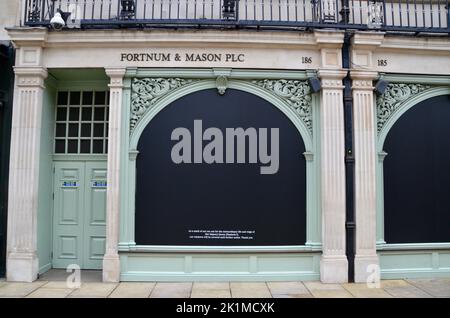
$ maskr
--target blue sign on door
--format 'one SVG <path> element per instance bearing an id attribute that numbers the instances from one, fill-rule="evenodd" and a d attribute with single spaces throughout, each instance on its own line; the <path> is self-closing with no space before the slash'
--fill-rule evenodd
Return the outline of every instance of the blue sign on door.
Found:
<path id="1" fill-rule="evenodd" d="M 78 182 L 76 181 L 66 181 L 62 182 L 62 187 L 78 187 Z"/>

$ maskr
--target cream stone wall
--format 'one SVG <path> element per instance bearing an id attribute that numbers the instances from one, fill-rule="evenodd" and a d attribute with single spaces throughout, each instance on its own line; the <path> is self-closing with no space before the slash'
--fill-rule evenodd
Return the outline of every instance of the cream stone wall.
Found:
<path id="1" fill-rule="evenodd" d="M 53 32 L 43 28 L 33 28 L 26 31 L 16 29 L 9 32 L 16 42 L 30 46 L 34 41 L 42 42 L 45 47 L 42 64 L 47 68 L 118 67 L 215 67 L 301 70 L 316 70 L 327 66 L 324 58 L 330 59 L 332 64 L 341 59 L 340 52 L 334 54 L 333 49 L 327 54 L 327 41 L 336 41 L 317 34 L 326 34 L 321 31 L 307 33 L 285 32 L 217 31 L 168 31 L 150 30 L 142 31 L 122 30 L 102 30 Z M 400 73 L 445 75 L 450 74 L 450 39 L 446 37 L 411 37 L 388 35 L 381 32 L 357 32 L 352 41 L 353 48 L 351 57 L 353 69 L 376 71 L 382 73 Z M 186 60 L 186 54 L 221 54 L 223 59 L 207 61 Z M 170 55 L 170 60 L 140 58 L 148 55 Z M 227 54 L 234 55 L 235 59 L 226 59 Z M 137 54 L 139 59 L 128 58 Z M 177 53 L 182 59 L 176 60 Z"/>
<path id="2" fill-rule="evenodd" d="M 0 3 L 0 42 L 9 40 L 9 37 L 5 28 L 12 27 L 20 25 L 20 20 L 19 16 L 21 11 L 21 7 L 22 1 L 20 0 L 2 0 Z"/>

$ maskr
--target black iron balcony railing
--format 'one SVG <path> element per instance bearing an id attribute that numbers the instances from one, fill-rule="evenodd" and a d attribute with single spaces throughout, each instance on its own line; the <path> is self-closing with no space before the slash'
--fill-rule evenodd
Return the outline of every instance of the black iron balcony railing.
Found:
<path id="1" fill-rule="evenodd" d="M 260 28 L 294 29 L 305 28 L 376 29 L 387 31 L 435 32 L 450 33 L 449 0 L 26 0 L 24 26 L 50 26 L 50 19 L 59 11 L 70 13 L 65 27 L 72 28 L 154 27 L 163 26 L 178 27 L 182 26 L 207 27 Z"/>

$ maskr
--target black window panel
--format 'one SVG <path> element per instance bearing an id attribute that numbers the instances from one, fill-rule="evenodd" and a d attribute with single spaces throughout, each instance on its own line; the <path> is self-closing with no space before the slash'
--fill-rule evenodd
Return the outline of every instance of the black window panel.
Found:
<path id="1" fill-rule="evenodd" d="M 60 91 L 59 93 L 58 91 L 57 104 L 60 105 L 67 105 L 68 103 L 68 92 L 66 91 Z"/>
<path id="2" fill-rule="evenodd" d="M 78 153 L 78 140 L 69 140 L 67 141 L 68 143 L 68 151 L 66 152 L 71 153 Z"/>
<path id="3" fill-rule="evenodd" d="M 95 105 L 105 105 L 106 103 L 106 92 L 102 91 L 104 92 L 97 91 L 96 93 L 95 91 Z"/>
<path id="4" fill-rule="evenodd" d="M 83 107 L 82 110 L 82 121 L 91 121 L 92 119 L 92 108 L 87 107 Z"/>
<path id="5" fill-rule="evenodd" d="M 57 110 L 57 116 L 56 120 L 59 121 L 67 121 L 67 107 L 58 107 Z"/>
<path id="6" fill-rule="evenodd" d="M 55 140 L 55 153 L 65 153 L 65 140 L 62 140 L 59 139 Z"/>
<path id="7" fill-rule="evenodd" d="M 384 221 L 385 239 L 387 243 L 425 243 L 450 242 L 450 118 L 450 94 L 429 99 L 414 106 L 409 110 L 397 121 L 389 132 L 383 148 L 388 154 L 384 160 L 383 166 L 384 180 Z"/>
<path id="8" fill-rule="evenodd" d="M 91 124 L 87 123 L 82 123 L 81 126 L 81 137 L 91 137 Z"/>
<path id="9" fill-rule="evenodd" d="M 80 153 L 86 154 L 90 153 L 90 147 L 91 141 L 89 140 L 81 140 L 80 143 Z"/>
<path id="10" fill-rule="evenodd" d="M 217 90 L 209 89 L 186 95 L 166 107 L 150 122 L 141 135 L 138 146 L 139 155 L 136 164 L 136 219 L 135 223 L 136 243 L 140 245 L 269 246 L 304 245 L 306 240 L 306 161 L 303 155 L 305 148 L 301 135 L 292 122 L 276 107 L 260 97 L 230 88 L 224 96 L 217 95 Z M 260 175 L 260 164 L 174 164 L 171 158 L 171 151 L 175 142 L 170 141 L 171 132 L 177 127 L 186 127 L 192 132 L 195 119 L 202 119 L 204 128 L 216 127 L 224 131 L 228 127 L 280 128 L 279 169 L 275 175 Z M 198 239 L 189 237 L 189 230 L 255 231 L 254 240 Z"/>
<path id="11" fill-rule="evenodd" d="M 105 108 L 103 107 L 96 107 L 95 110 L 94 120 L 97 121 L 104 121 L 105 119 Z"/>
<path id="12" fill-rule="evenodd" d="M 72 121 L 78 121 L 81 119 L 79 118 L 80 112 L 80 108 L 72 107 L 71 107 L 69 111 L 69 120 Z"/>
<path id="13" fill-rule="evenodd" d="M 82 93 L 78 92 L 70 92 L 70 100 L 69 104 L 72 105 L 80 105 L 80 94 Z"/>
<path id="14" fill-rule="evenodd" d="M 108 137 L 109 131 L 109 125 L 107 124 L 105 124 L 105 137 Z"/>
<path id="15" fill-rule="evenodd" d="M 68 137 L 77 137 L 79 136 L 78 132 L 79 124 L 69 124 L 69 128 Z"/>
<path id="16" fill-rule="evenodd" d="M 93 92 L 89 91 L 91 92 L 83 92 L 83 100 L 82 104 L 85 105 L 92 105 L 93 103 Z"/>
<path id="17" fill-rule="evenodd" d="M 100 124 L 96 123 L 95 125 L 94 123 L 94 132 L 93 136 L 96 137 L 104 137 L 104 124 Z"/>
<path id="18" fill-rule="evenodd" d="M 93 140 L 93 153 L 99 154 L 103 153 L 103 140 Z"/>
<path id="19" fill-rule="evenodd" d="M 66 137 L 66 124 L 56 124 L 56 137 Z"/>

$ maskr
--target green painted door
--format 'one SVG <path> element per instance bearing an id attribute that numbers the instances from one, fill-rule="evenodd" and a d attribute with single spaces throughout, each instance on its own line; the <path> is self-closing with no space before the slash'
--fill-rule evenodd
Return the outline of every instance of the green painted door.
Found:
<path id="1" fill-rule="evenodd" d="M 65 268 L 71 264 L 77 264 L 83 269 L 102 269 L 102 260 L 105 250 L 106 202 L 106 162 L 56 162 L 55 167 L 54 193 L 53 242 L 53 268 Z"/>

